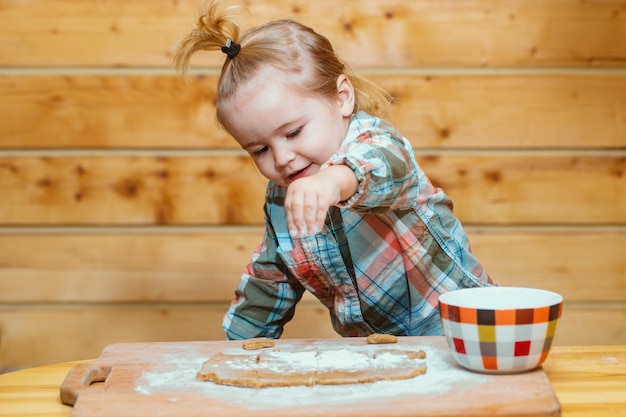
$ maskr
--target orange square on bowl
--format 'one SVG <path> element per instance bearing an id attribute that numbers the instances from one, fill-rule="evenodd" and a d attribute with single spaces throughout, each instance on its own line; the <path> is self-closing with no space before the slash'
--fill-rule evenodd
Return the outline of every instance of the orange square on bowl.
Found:
<path id="1" fill-rule="evenodd" d="M 498 369 L 497 362 L 497 357 L 483 356 L 482 359 L 484 368 L 487 370 L 496 370 Z"/>
<path id="2" fill-rule="evenodd" d="M 460 307 L 460 321 L 463 323 L 472 324 L 476 324 L 477 322 L 477 313 L 476 309 L 463 307 Z"/>
<path id="3" fill-rule="evenodd" d="M 497 310 L 495 311 L 496 323 L 498 325 L 512 325 L 516 324 L 516 314 L 515 310 Z"/>
<path id="4" fill-rule="evenodd" d="M 535 308 L 534 313 L 534 323 L 542 323 L 547 322 L 549 321 L 550 311 L 550 307 L 541 307 L 539 308 Z"/>

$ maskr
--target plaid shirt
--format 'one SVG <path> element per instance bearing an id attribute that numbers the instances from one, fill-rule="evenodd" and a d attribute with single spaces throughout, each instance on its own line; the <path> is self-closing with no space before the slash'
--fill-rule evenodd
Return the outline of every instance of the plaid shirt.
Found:
<path id="1" fill-rule="evenodd" d="M 359 182 L 358 192 L 339 207 L 330 207 L 324 229 L 316 235 L 294 239 L 289 236 L 284 203 L 286 188 L 270 182 L 267 188 L 265 210 L 266 230 L 264 238 L 243 273 L 233 301 L 223 321 L 223 327 L 229 340 L 263 336 L 277 339 L 282 334 L 283 326 L 293 317 L 296 305 L 306 290 L 314 294 L 329 310 L 334 329 L 342 336 L 365 336 L 374 332 L 401 335 L 442 335 L 437 295 L 459 288 L 490 285 L 491 281 L 482 266 L 471 253 L 467 237 L 459 222 L 452 214 L 452 203 L 443 191 L 433 186 L 416 162 L 411 145 L 389 123 L 360 111 L 352 118 L 347 135 L 340 148 L 322 168 L 329 165 L 344 164 L 352 168 Z"/>

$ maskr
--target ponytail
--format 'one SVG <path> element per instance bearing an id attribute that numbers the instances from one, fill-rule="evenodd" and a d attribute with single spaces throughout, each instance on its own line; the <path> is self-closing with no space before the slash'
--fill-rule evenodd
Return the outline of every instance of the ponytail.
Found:
<path id="1" fill-rule="evenodd" d="M 240 33 L 240 28 L 236 22 L 238 16 L 237 12 L 240 7 L 232 6 L 221 8 L 221 1 L 215 1 L 210 3 L 206 3 L 200 10 L 197 26 L 186 36 L 180 41 L 176 49 L 173 59 L 174 67 L 181 73 L 185 75 L 189 66 L 190 59 L 196 52 L 204 50 L 206 51 L 219 50 L 225 47 L 229 40 L 233 44 L 238 45 Z"/>

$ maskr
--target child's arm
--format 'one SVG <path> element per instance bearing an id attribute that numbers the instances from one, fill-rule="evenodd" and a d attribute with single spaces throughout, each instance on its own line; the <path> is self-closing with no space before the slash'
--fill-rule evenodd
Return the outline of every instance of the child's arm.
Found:
<path id="1" fill-rule="evenodd" d="M 228 340 L 239 339 L 248 339 L 258 337 L 279 338 L 283 331 L 284 325 L 291 320 L 294 314 L 296 305 L 305 290 L 296 290 L 284 281 L 278 281 L 270 279 L 264 279 L 250 274 L 251 264 L 242 275 L 234 298 L 224 318 L 222 326 Z"/>
<path id="2" fill-rule="evenodd" d="M 394 130 L 371 128 L 358 136 L 357 140 L 348 141 L 322 168 L 340 165 L 345 165 L 353 171 L 358 183 L 358 187 L 356 191 L 349 199 L 341 201 L 338 205 L 359 212 L 380 212 L 388 210 L 400 210 L 414 208 L 439 191 L 430 182 L 416 162 L 411 145 Z"/>
<path id="3" fill-rule="evenodd" d="M 313 175 L 294 181 L 288 188 L 285 200 L 285 206 L 290 233 L 292 237 L 313 235 L 322 230 L 327 212 L 330 207 L 350 198 L 358 190 L 358 182 L 353 170 L 343 164 L 328 167 Z"/>
<path id="4" fill-rule="evenodd" d="M 300 283 L 287 277 L 285 266 L 279 263 L 277 255 L 277 242 L 271 226 L 266 229 L 266 234 L 262 243 L 255 251 L 250 262 L 243 272 L 233 300 L 224 318 L 222 325 L 228 339 L 245 339 L 260 337 L 278 338 L 282 334 L 284 325 L 293 317 L 296 305 L 305 291 Z"/>

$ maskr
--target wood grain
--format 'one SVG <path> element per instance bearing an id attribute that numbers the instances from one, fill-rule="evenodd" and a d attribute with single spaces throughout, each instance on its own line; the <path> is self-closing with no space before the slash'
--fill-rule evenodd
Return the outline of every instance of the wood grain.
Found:
<path id="1" fill-rule="evenodd" d="M 122 75 L 41 75 L 37 76 L 5 75 L 0 77 L 0 89 L 4 91 L 7 98 L 0 103 L 0 111 L 6 115 L 6 121 L 0 125 L 0 147 L 25 149 L 40 148 L 84 148 L 97 149 L 120 148 L 189 148 L 193 149 L 230 148 L 235 149 L 239 148 L 236 142 L 222 130 L 216 127 L 214 106 L 216 77 L 194 77 L 187 86 L 178 76 Z M 31 123 L 36 118 L 38 123 Z"/>
<path id="2" fill-rule="evenodd" d="M 242 271 L 263 234 L 262 227 L 222 228 L 170 232 L 158 229 L 152 232 L 132 231 L 93 231 L 86 233 L 67 231 L 54 233 L 0 234 L 0 303 L 43 304 L 88 303 L 167 303 L 230 302 Z M 501 285 L 537 287 L 556 291 L 572 302 L 619 302 L 624 300 L 624 286 L 626 234 L 620 229 L 595 229 L 579 228 L 564 230 L 479 228 L 471 227 L 467 229 L 474 252 L 484 265 L 494 281 Z"/>
<path id="3" fill-rule="evenodd" d="M 340 8 L 335 1 L 273 0 L 262 2 L 249 2 L 249 13 L 245 19 L 253 26 L 273 19 L 291 17 L 311 25 L 331 39 L 345 58 L 357 66 L 427 67 L 432 66 L 459 67 L 607 67 L 623 65 L 626 54 L 625 22 L 623 18 L 626 8 L 623 1 L 582 2 L 574 0 L 533 1 L 459 0 L 452 4 L 445 2 L 392 0 L 384 2 L 369 0 L 342 3 Z M 172 50 L 180 38 L 193 27 L 198 5 L 196 0 L 136 0 L 132 2 L 114 1 L 102 2 L 63 0 L 40 0 L 25 2 L 3 0 L 0 4 L 0 45 L 0 65 L 13 67 L 161 67 L 170 65 Z M 207 54 L 196 61 L 200 64 L 215 66 L 224 61 L 222 54 Z"/>
<path id="4" fill-rule="evenodd" d="M 0 157 L 0 187 L 5 193 L 4 204 L 0 206 L 0 223 L 7 225 L 133 225 L 165 224 L 210 225 L 261 224 L 263 220 L 262 206 L 266 182 L 257 171 L 247 156 L 208 155 L 202 156 L 133 157 L 120 156 Z M 444 189 L 456 203 L 456 215 L 466 224 L 617 224 L 626 222 L 626 212 L 621 208 L 626 206 L 626 156 L 610 154 L 588 155 L 579 154 L 569 155 L 499 153 L 479 155 L 451 154 L 418 156 L 418 161 L 434 183 Z M 598 193 L 598 184 L 602 184 L 603 192 Z"/>
<path id="5" fill-rule="evenodd" d="M 119 342 L 217 340 L 224 340 L 224 334 L 219 326 L 228 304 L 211 304 L 117 305 L 95 306 L 70 305 L 63 307 L 46 306 L 34 307 L 0 307 L 0 327 L 2 331 L 2 343 L 0 347 L 0 366 L 21 367 L 96 357 L 106 345 Z M 620 344 L 626 342 L 622 324 L 626 318 L 626 306 L 608 306 L 580 307 L 566 302 L 555 340 L 555 345 Z M 327 310 L 317 302 L 303 302 L 298 307 L 293 321 L 288 323 L 283 338 L 313 338 L 338 337 L 331 327 Z M 21 346 L 12 350 L 11 346 Z"/>
<path id="6" fill-rule="evenodd" d="M 626 387 L 626 350 L 624 346 L 613 345 L 597 346 L 558 346 L 553 348 L 543 366 L 557 395 L 562 406 L 562 417 L 609 415 L 622 416 L 626 415 L 626 399 L 623 394 Z M 586 386 L 587 381 L 592 384 Z"/>
<path id="7" fill-rule="evenodd" d="M 430 74 L 413 73 L 391 74 L 373 72 L 366 76 L 388 90 L 396 99 L 390 119 L 417 149 L 439 149 L 600 148 L 625 149 L 626 142 L 626 73 L 571 74 L 446 74 L 435 71 Z M 215 124 L 216 75 L 191 77 L 186 85 L 175 75 L 69 75 L 0 75 L 0 89 L 6 98 L 0 102 L 0 112 L 4 119 L 0 126 L 0 148 L 9 149 L 53 148 L 128 149 L 174 148 L 179 149 L 239 149 L 239 145 Z"/>
<path id="8" fill-rule="evenodd" d="M 257 171 L 247 155 L 231 156 L 185 157 L 168 156 L 160 157 L 123 156 L 14 158 L 0 158 L 0 186 L 7 194 L 7 199 L 0 209 L 0 223 L 63 225 L 98 224 L 102 225 L 131 224 L 234 224 L 262 222 L 262 204 L 266 182 Z"/>
<path id="9" fill-rule="evenodd" d="M 69 305 L 62 307 L 48 306 L 32 307 L 0 307 L 0 327 L 2 331 L 2 343 L 0 347 L 0 365 L 16 368 L 63 361 L 79 358 L 92 358 L 97 356 L 106 345 L 119 342 L 156 341 L 222 340 L 226 337 L 221 329 L 221 322 L 228 304 L 188 304 L 143 305 L 139 304 Z M 286 328 L 284 337 L 295 338 L 320 337 L 339 337 L 331 328 L 327 310 L 318 303 L 304 303 L 299 306 L 297 316 Z M 12 346 L 21 346 L 13 350 Z"/>

